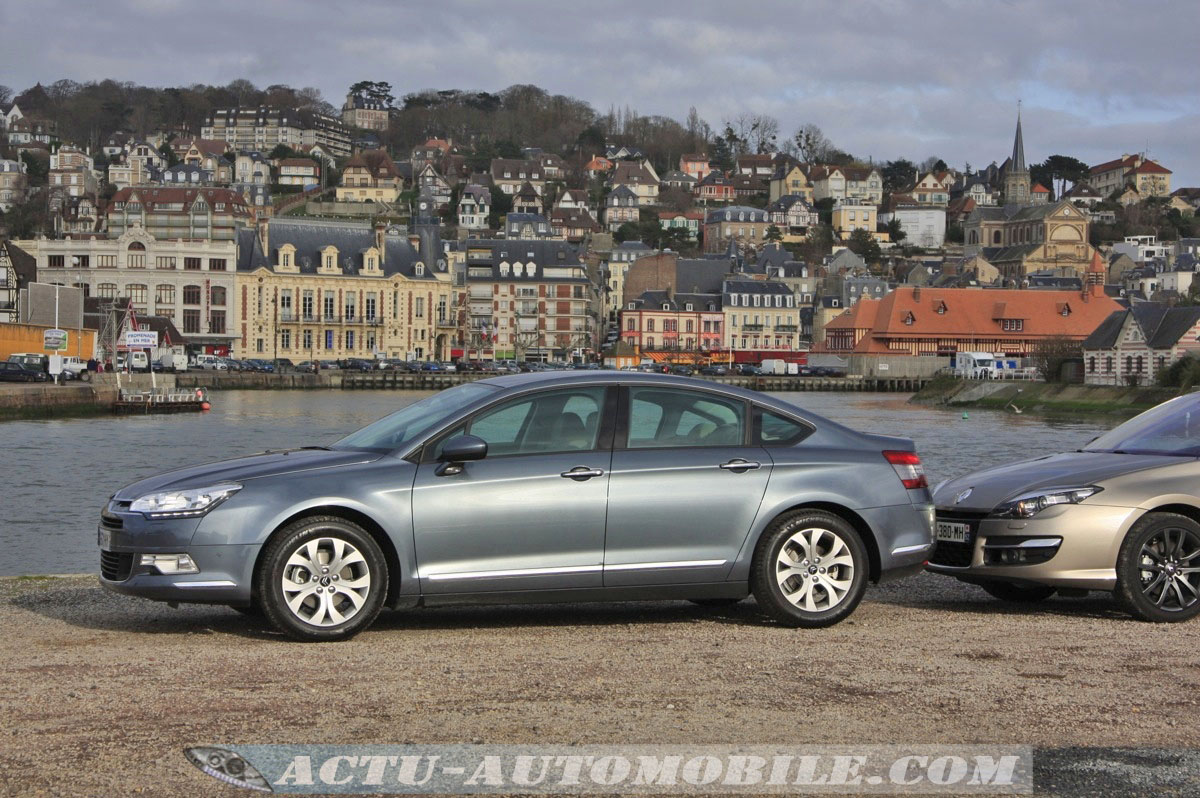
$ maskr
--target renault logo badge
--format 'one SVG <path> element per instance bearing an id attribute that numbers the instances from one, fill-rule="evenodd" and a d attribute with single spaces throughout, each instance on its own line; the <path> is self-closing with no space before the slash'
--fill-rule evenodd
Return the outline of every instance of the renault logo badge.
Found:
<path id="1" fill-rule="evenodd" d="M 969 487 L 957 494 L 954 500 L 954 504 L 959 504 L 963 501 L 967 499 L 972 493 L 973 487 Z"/>

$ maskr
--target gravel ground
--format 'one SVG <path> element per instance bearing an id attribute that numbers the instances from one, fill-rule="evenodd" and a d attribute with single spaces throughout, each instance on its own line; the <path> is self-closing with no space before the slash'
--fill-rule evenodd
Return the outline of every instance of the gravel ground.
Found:
<path id="1" fill-rule="evenodd" d="M 105 593 L 92 577 L 0 578 L 0 636 L 4 665 L 0 683 L 0 793 L 4 795 L 248 795 L 213 781 L 186 762 L 180 751 L 191 745 L 281 743 L 618 743 L 744 744 L 986 743 L 1046 746 L 1057 750 L 1035 758 L 1040 795 L 1200 795 L 1199 749 L 1200 624 L 1148 625 L 1124 617 L 1106 596 L 1050 600 L 1034 608 L 1005 607 L 977 589 L 931 575 L 922 576 L 872 589 L 852 619 L 827 630 L 788 630 L 764 621 L 751 601 L 715 611 L 680 602 L 451 608 L 384 613 L 371 629 L 345 643 L 314 646 L 287 642 L 257 621 L 225 608 L 163 605 Z M 1160 747 L 1115 763 L 1097 787 L 1089 753 L 1071 750 L 1078 746 Z M 1163 765 L 1174 765 L 1173 786 L 1162 785 Z"/>

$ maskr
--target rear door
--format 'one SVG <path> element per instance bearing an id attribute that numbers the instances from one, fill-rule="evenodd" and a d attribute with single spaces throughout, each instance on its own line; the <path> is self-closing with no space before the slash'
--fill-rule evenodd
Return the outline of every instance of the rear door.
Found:
<path id="1" fill-rule="evenodd" d="M 624 387 L 619 402 L 618 437 L 613 451 L 604 560 L 604 586 L 692 583 L 723 581 L 754 522 L 771 472 L 772 462 L 764 448 L 750 444 L 750 407 L 743 399 L 713 392 L 666 386 L 636 386 Z"/>

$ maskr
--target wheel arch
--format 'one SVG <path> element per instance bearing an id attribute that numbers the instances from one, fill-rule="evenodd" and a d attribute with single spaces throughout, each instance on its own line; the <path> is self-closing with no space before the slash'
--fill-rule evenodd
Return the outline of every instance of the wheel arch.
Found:
<path id="1" fill-rule="evenodd" d="M 818 510 L 827 512 L 840 518 L 850 524 L 859 534 L 868 553 L 870 582 L 878 582 L 882 569 L 879 546 L 872 528 L 860 514 L 842 504 L 823 500 L 812 500 L 799 503 L 776 511 L 755 537 L 750 552 L 755 551 L 763 537 L 775 522 L 781 517 L 793 512 L 807 510 Z"/>
<path id="2" fill-rule="evenodd" d="M 355 524 L 363 528 L 376 541 L 384 555 L 388 570 L 388 591 L 383 605 L 387 607 L 394 607 L 398 603 L 402 577 L 402 571 L 398 553 L 390 537 L 379 523 L 369 515 L 359 510 L 341 505 L 316 505 L 299 510 L 282 520 L 273 528 L 260 547 L 253 566 L 252 575 L 252 596 L 257 600 L 259 588 L 259 566 L 270 541 L 281 530 L 298 521 L 308 518 L 326 516 L 334 516 Z"/>
<path id="3" fill-rule="evenodd" d="M 1186 517 L 1200 525 L 1200 507 L 1169 499 L 1146 510 L 1133 519 L 1130 528 L 1139 521 L 1149 515 L 1160 513 L 1172 513 Z"/>

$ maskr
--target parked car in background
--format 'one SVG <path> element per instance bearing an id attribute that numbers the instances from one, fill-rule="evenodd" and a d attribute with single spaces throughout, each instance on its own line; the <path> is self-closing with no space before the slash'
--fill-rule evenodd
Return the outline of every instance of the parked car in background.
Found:
<path id="1" fill-rule="evenodd" d="M 695 368 L 689 364 L 675 364 L 670 367 L 670 373 L 679 376 L 691 376 L 695 374 Z"/>
<path id="2" fill-rule="evenodd" d="M 48 376 L 45 372 L 31 368 L 18 361 L 9 360 L 0 362 L 0 381 L 25 382 L 40 382 L 48 380 Z"/>
<path id="3" fill-rule="evenodd" d="M 870 583 L 919 572 L 932 547 L 933 510 L 920 459 L 909 440 L 859 433 L 765 394 L 674 377 L 574 371 L 497 377 L 460 385 L 413 403 L 331 445 L 263 454 L 169 471 L 119 489 L 103 507 L 98 528 L 102 585 L 112 591 L 166 601 L 210 603 L 259 608 L 277 629 L 299 640 L 343 640 L 368 626 L 382 609 L 446 603 L 569 600 L 687 599 L 701 604 L 734 603 L 753 593 L 759 609 L 783 626 L 821 628 L 852 614 Z"/>
<path id="4" fill-rule="evenodd" d="M 726 376 L 728 372 L 726 367 L 713 364 L 705 366 L 700 369 L 699 373 L 706 376 Z"/>
<path id="5" fill-rule="evenodd" d="M 1157 406 L 1102 435 L 1080 450 L 991 468 L 943 482 L 935 489 L 937 549 L 930 559 L 929 570 L 975 584 L 1001 600 L 1025 603 L 1040 601 L 1060 592 L 1111 591 L 1123 608 L 1141 620 L 1161 622 L 1185 621 L 1200 613 L 1200 394 L 1193 392 Z"/>
<path id="6" fill-rule="evenodd" d="M 428 361 L 421 363 L 420 370 L 426 372 L 437 372 L 444 371 L 443 367 L 440 363 L 433 361 Z"/>
<path id="7" fill-rule="evenodd" d="M 315 373 L 319 371 L 319 362 L 317 361 L 305 360 L 298 363 L 295 367 L 297 371 Z"/>
<path id="8" fill-rule="evenodd" d="M 761 376 L 763 373 L 761 368 L 755 365 L 749 364 L 743 364 L 738 367 L 737 373 L 741 376 Z"/>
<path id="9" fill-rule="evenodd" d="M 323 360 L 318 362 L 321 370 L 340 370 L 340 364 L 334 360 Z"/>
<path id="10" fill-rule="evenodd" d="M 275 372 L 288 372 L 296 370 L 296 366 L 290 359 L 284 358 L 275 358 L 272 362 Z"/>
<path id="11" fill-rule="evenodd" d="M 204 370 L 228 370 L 228 364 L 218 357 L 210 354 L 196 354 L 192 360 L 191 367 Z"/>

